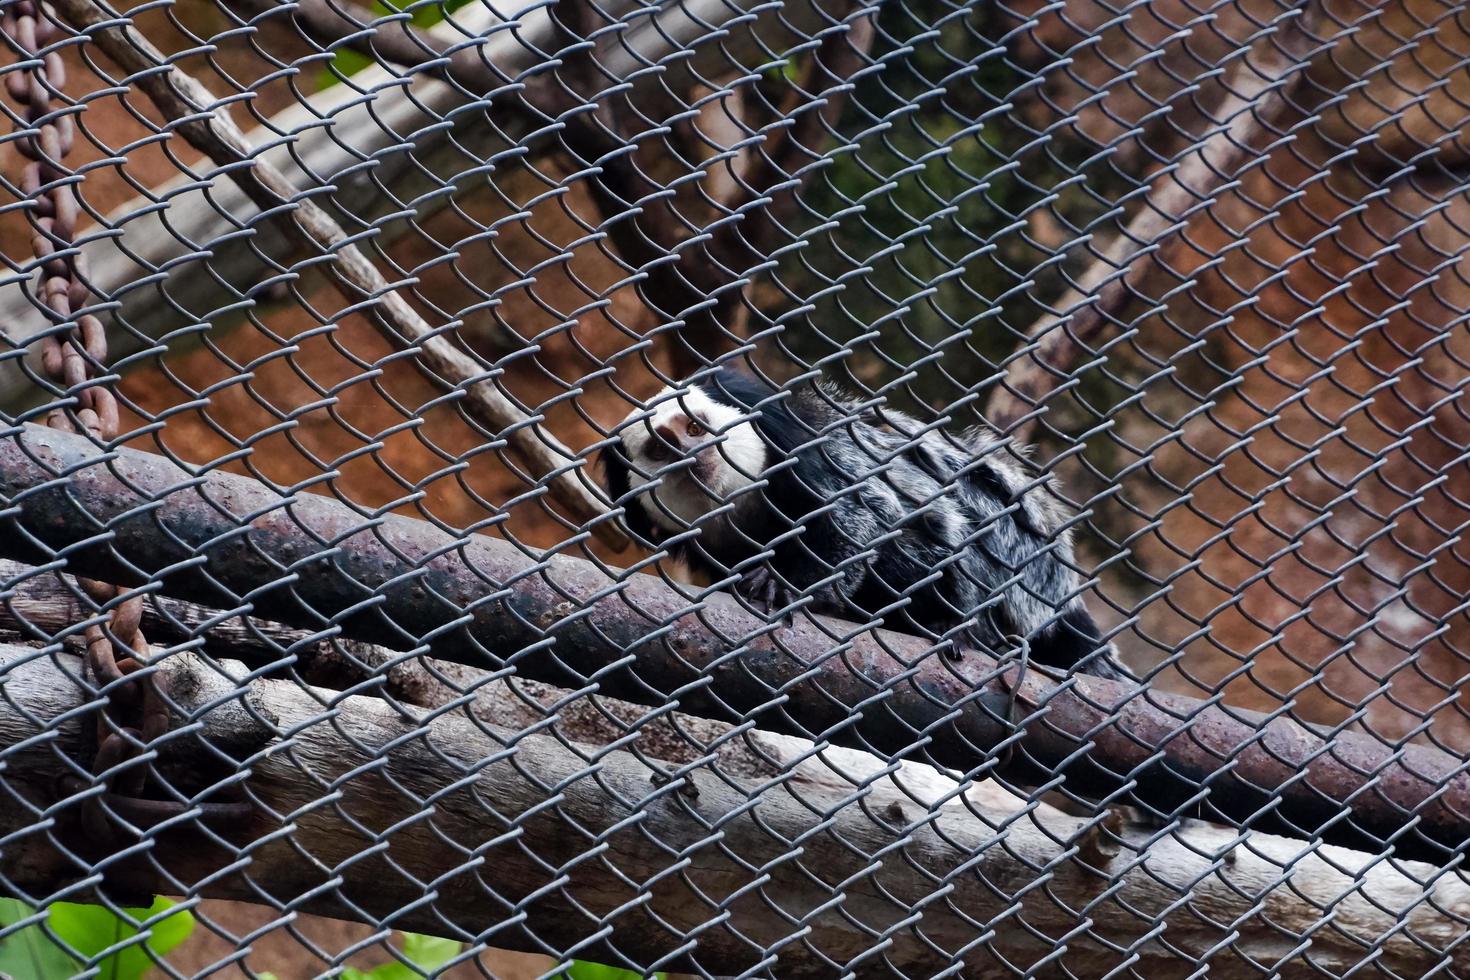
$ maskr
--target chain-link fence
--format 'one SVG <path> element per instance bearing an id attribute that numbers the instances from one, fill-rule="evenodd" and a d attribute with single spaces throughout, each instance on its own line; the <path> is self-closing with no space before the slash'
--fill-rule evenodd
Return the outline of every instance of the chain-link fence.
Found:
<path id="1" fill-rule="evenodd" d="M 693 0 L 293 0 L 0 0 L 5 113 L 0 202 L 0 974 L 15 977 L 495 976 L 1449 977 L 1470 975 L 1470 709 L 1470 410 L 1469 22 L 1450 0 L 1207 1 Z"/>

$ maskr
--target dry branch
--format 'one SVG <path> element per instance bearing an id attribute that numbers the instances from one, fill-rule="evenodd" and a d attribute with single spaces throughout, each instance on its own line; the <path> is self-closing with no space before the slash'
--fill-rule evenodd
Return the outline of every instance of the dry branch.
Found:
<path id="1" fill-rule="evenodd" d="M 785 780 L 735 781 L 695 765 L 668 782 L 635 756 L 477 724 L 453 714 L 424 721 L 367 698 L 345 698 L 277 681 L 236 682 L 228 666 L 181 654 L 165 664 L 179 709 L 198 728 L 161 746 L 160 773 L 187 791 L 214 799 L 213 780 L 234 774 L 216 750 L 238 757 L 257 816 L 249 827 L 226 832 L 229 845 L 180 829 L 144 832 L 157 875 L 142 883 L 161 893 L 239 899 L 519 949 L 578 948 L 588 958 L 728 974 L 751 968 L 785 977 L 936 972 L 963 960 L 968 975 L 1059 960 L 1077 976 L 1099 976 L 1122 965 L 1158 978 L 1194 975 L 1203 958 L 1216 978 L 1343 975 L 1368 967 L 1410 977 L 1466 969 L 1466 883 L 1429 866 L 1381 861 L 1329 846 L 1306 852 L 1294 841 L 1191 824 L 1162 837 L 1126 821 L 1073 819 L 981 783 L 962 796 L 944 775 L 911 763 L 892 768 L 881 760 L 780 738 L 769 743 L 790 770 Z M 57 759 L 80 752 L 90 696 L 76 683 L 76 658 L 0 645 L 0 748 L 7 790 L 37 807 L 55 803 Z M 28 805 L 0 809 L 7 845 L 0 862 L 8 883 L 38 899 L 92 870 L 49 844 L 73 832 L 68 804 L 42 822 Z"/>
<path id="2" fill-rule="evenodd" d="M 715 755 L 721 770 L 766 777 L 780 775 L 766 742 L 783 738 L 771 733 L 737 732 L 732 724 L 675 713 L 659 713 L 652 719 L 647 708 L 604 696 L 574 696 L 566 689 L 522 679 L 493 679 L 488 671 L 425 657 L 411 657 L 379 645 L 341 638 L 325 639 L 321 633 L 158 595 L 149 595 L 142 607 L 142 627 L 156 649 L 195 651 L 215 660 L 238 660 L 255 672 L 265 668 L 277 677 L 288 663 L 296 678 L 314 686 L 381 696 L 425 709 L 463 702 L 471 691 L 474 717 L 508 728 L 543 727 L 549 717 L 556 717 L 556 730 L 575 741 L 606 745 L 635 733 L 637 750 L 655 759 L 684 763 Z M 54 643 L 55 638 L 79 636 L 78 624 L 98 614 L 95 606 L 74 584 L 58 573 L 0 558 L 0 642 Z"/>
<path id="3" fill-rule="evenodd" d="M 372 644 L 324 635 L 322 631 L 303 629 L 157 595 L 148 595 L 141 604 L 142 630 L 154 646 L 198 650 L 217 659 L 229 658 L 247 663 L 252 668 L 281 672 L 288 668 L 307 683 L 338 689 L 378 689 L 389 698 L 430 708 L 450 702 L 468 687 L 484 680 L 468 667 L 438 662 L 430 668 L 415 658 Z M 98 615 L 97 605 L 63 574 L 0 559 L 0 641 L 54 642 L 58 636 L 69 649 L 80 643 L 80 624 Z M 498 718 L 516 705 L 497 702 L 485 707 Z M 440 678 L 452 681 L 460 690 L 447 686 Z"/>
<path id="4" fill-rule="evenodd" d="M 1082 273 L 1077 283 L 1054 304 L 1057 312 L 1045 314 L 1031 329 L 1026 348 L 1011 362 L 986 411 L 990 424 L 1021 442 L 1030 442 L 1047 397 L 1070 373 L 1085 352 L 1118 317 L 1139 292 L 1144 278 L 1157 268 L 1168 268 L 1168 257 L 1183 238 L 1182 231 L 1198 213 L 1207 210 L 1252 154 L 1263 155 L 1291 115 L 1299 110 L 1294 96 L 1301 88 L 1323 13 L 1319 0 L 1309 0 L 1274 24 L 1259 42 L 1242 52 L 1228 75 L 1223 101 L 1215 113 L 1224 122 L 1177 161 L 1155 175 L 1153 186 L 1129 224 Z"/>
<path id="5" fill-rule="evenodd" d="M 205 635 L 210 643 L 220 644 L 216 654 L 259 664 L 279 657 L 282 650 L 311 642 L 314 632 L 241 616 L 223 617 L 220 610 L 161 596 L 147 596 L 142 611 L 144 631 L 155 645 L 163 646 Z M 0 558 L 0 638 L 45 642 L 75 629 L 83 621 L 97 614 L 97 607 L 76 584 L 60 574 Z"/>
<path id="6" fill-rule="evenodd" d="M 612 577 L 590 562 L 564 556 L 537 556 L 484 536 L 453 536 L 425 523 L 390 515 L 371 522 L 336 500 L 309 494 L 284 496 L 249 479 L 220 473 L 192 476 L 160 457 L 123 449 L 105 455 L 83 437 L 27 426 L 0 440 L 0 555 L 39 564 L 65 553 L 67 570 L 300 626 L 340 628 L 341 635 L 577 689 L 592 683 L 609 696 L 901 756 L 914 754 L 958 771 L 985 773 L 1000 766 L 1016 780 L 1063 778 L 1066 790 L 1085 797 L 1126 799 L 1166 814 L 1191 815 L 1376 851 L 1390 845 L 1403 857 L 1443 862 L 1470 840 L 1470 762 L 1424 745 L 1393 746 L 1365 734 L 1305 727 L 1293 721 L 1081 675 L 1059 683 L 1036 671 L 1021 672 L 970 650 L 954 661 L 928 640 L 819 617 L 802 617 L 792 626 L 767 623 L 723 593 L 690 598 L 647 574 Z"/>
<path id="7" fill-rule="evenodd" d="M 112 211 L 101 229 L 89 229 L 81 240 L 95 294 L 116 301 L 115 321 L 109 328 L 109 348 L 116 358 L 127 358 L 149 349 L 154 338 L 166 338 L 171 350 L 188 343 L 202 321 L 215 330 L 227 329 L 251 310 L 267 285 L 290 282 L 295 273 L 279 274 L 296 250 L 277 226 L 264 220 L 247 196 L 221 175 L 183 173 Z M 507 117 L 504 135 L 489 126 L 458 128 L 451 139 L 442 122 L 451 111 L 467 104 L 463 94 L 427 76 L 401 85 L 383 68 L 370 67 L 354 76 L 353 85 L 340 85 L 281 112 L 250 133 L 249 143 L 271 147 L 259 155 L 300 182 L 318 175 L 334 184 L 333 192 L 317 196 L 337 211 L 376 228 L 382 246 L 404 231 L 406 221 L 379 223 L 405 200 L 417 200 L 425 217 L 446 204 L 460 172 L 478 165 L 530 129 L 531 120 Z M 485 55 L 514 76 L 535 64 L 534 46 L 549 37 L 549 21 L 534 0 L 515 0 L 510 5 L 476 3 L 456 14 L 455 25 L 478 38 Z M 49 326 L 22 284 L 0 289 L 0 320 L 8 343 L 21 351 Z M 0 411 L 14 413 L 41 403 L 48 393 L 28 381 L 17 356 L 0 359 Z M 415 134 L 412 153 L 384 152 L 405 145 L 405 134 Z"/>
<path id="8" fill-rule="evenodd" d="M 52 0 L 65 20 L 88 35 L 118 66 L 133 74 L 131 82 L 144 91 L 161 113 L 189 143 L 223 168 L 263 212 L 278 212 L 282 228 L 301 245 L 334 258 L 328 268 L 351 301 L 367 301 L 370 318 L 389 342 L 417 349 L 414 362 L 434 378 L 463 393 L 462 405 L 466 414 L 496 438 L 502 438 L 526 463 L 535 479 L 545 481 L 548 490 L 575 522 L 618 551 L 629 544 L 598 493 L 576 472 L 583 462 L 507 396 L 481 361 L 424 320 L 325 210 L 296 188 L 285 174 L 262 158 L 207 90 L 163 55 L 129 22 L 119 22 L 91 0 Z"/>
<path id="9" fill-rule="evenodd" d="M 401 219 L 402 201 L 414 201 L 420 222 L 448 204 L 469 172 L 479 179 L 485 161 L 507 150 L 549 138 L 559 128 L 517 102 L 514 85 L 494 92 L 494 125 L 484 118 L 491 104 L 423 72 L 402 73 L 372 66 L 305 103 L 285 110 L 251 133 L 248 143 L 271 147 L 257 156 L 296 181 L 330 182 L 331 189 L 312 187 L 315 200 L 373 232 L 375 245 L 383 250 L 413 224 Z M 157 352 L 160 338 L 174 350 L 207 324 L 214 333 L 228 328 L 252 310 L 266 286 L 292 281 L 294 247 L 274 224 L 262 222 L 257 207 L 220 174 L 184 174 L 113 210 L 104 225 L 78 236 L 95 293 L 117 303 L 108 347 L 119 360 Z M 777 12 L 756 0 L 687 0 L 629 20 L 608 41 L 599 61 L 643 102 L 757 63 L 831 22 L 818 0 L 788 0 Z M 465 6 L 426 34 L 435 43 L 473 52 L 494 74 L 529 83 L 558 35 L 540 0 L 489 1 Z M 15 414 L 42 404 L 48 395 L 19 357 L 50 325 L 23 283 L 0 287 L 0 413 Z M 609 0 L 603 7 L 611 17 L 626 17 L 632 0 Z"/>

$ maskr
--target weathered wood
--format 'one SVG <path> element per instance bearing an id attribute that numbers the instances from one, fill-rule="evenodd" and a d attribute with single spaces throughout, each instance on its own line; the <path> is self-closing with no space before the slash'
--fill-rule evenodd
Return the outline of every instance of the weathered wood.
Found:
<path id="1" fill-rule="evenodd" d="M 202 745 L 223 746 L 237 758 L 258 816 L 249 830 L 224 831 L 230 846 L 175 830 L 156 830 L 145 845 L 170 876 L 153 883 L 161 891 L 260 902 L 264 894 L 299 911 L 360 919 L 509 948 L 579 950 L 584 957 L 725 974 L 757 966 L 782 977 L 935 973 L 962 961 L 969 976 L 1000 968 L 999 958 L 1046 975 L 1100 976 L 1130 960 L 1132 970 L 1157 978 L 1193 976 L 1203 958 L 1215 978 L 1344 975 L 1369 963 L 1403 977 L 1470 968 L 1467 927 L 1454 910 L 1470 906 L 1470 888 L 1457 875 L 1259 834 L 1247 838 L 1194 821 L 1163 835 L 1116 818 L 1070 818 L 985 783 L 965 791 L 934 770 L 813 746 L 791 738 L 770 741 L 789 769 L 783 779 L 741 782 L 701 765 L 666 780 L 635 756 L 467 722 L 457 714 L 413 718 L 375 699 L 337 697 L 280 680 L 237 684 L 230 667 L 184 654 L 166 663 L 175 699 L 196 730 L 161 747 L 163 773 L 199 798 L 217 798 L 216 781 L 234 774 Z M 0 645 L 0 744 L 9 789 L 39 806 L 53 802 L 58 757 L 79 751 L 88 695 L 72 680 L 78 660 Z M 48 834 L 67 835 L 71 802 L 54 828 L 21 805 L 0 809 L 0 830 L 11 835 L 0 861 L 8 881 L 38 899 L 87 871 L 49 845 Z"/>
<path id="2" fill-rule="evenodd" d="M 226 615 L 219 610 L 165 596 L 144 595 L 143 630 L 156 647 L 196 639 L 215 647 L 212 653 L 260 665 L 279 659 L 285 650 L 314 642 L 319 633 L 241 615 Z M 64 633 L 80 636 L 79 622 L 96 615 L 96 605 L 67 577 L 54 570 L 45 570 L 0 558 L 0 638 L 45 642 Z"/>
<path id="3" fill-rule="evenodd" d="M 726 771 L 770 777 L 780 774 L 769 753 L 751 739 L 780 738 L 719 721 L 649 708 L 596 694 L 577 695 L 564 688 L 516 677 L 495 678 L 489 671 L 428 657 L 410 657 L 378 645 L 293 627 L 240 613 L 234 614 L 165 596 L 148 593 L 143 600 L 142 627 L 156 650 L 192 650 L 213 658 L 240 661 L 253 671 L 272 671 L 271 676 L 291 676 L 317 687 L 383 697 L 420 708 L 437 708 L 454 703 L 468 705 L 477 718 L 507 728 L 545 727 L 550 720 L 567 739 L 602 746 L 635 735 L 636 750 L 658 760 L 687 763 L 715 753 Z M 49 643 L 58 637 L 80 637 L 80 623 L 97 614 L 94 606 L 66 575 L 0 558 L 0 641 Z"/>
<path id="4" fill-rule="evenodd" d="M 242 476 L 187 473 L 164 458 L 121 448 L 104 455 L 86 437 L 25 425 L 0 441 L 0 552 L 22 561 L 50 562 L 60 553 L 74 572 L 237 609 L 302 626 L 334 625 L 351 637 L 575 688 L 590 687 L 622 699 L 928 761 L 978 775 L 997 768 L 1023 779 L 1061 778 L 1067 791 L 1095 798 L 1126 799 L 1168 814 L 1194 815 L 1376 851 L 1392 846 L 1397 856 L 1446 863 L 1470 842 L 1470 773 L 1462 758 L 1426 745 L 1395 745 L 1362 733 L 1304 726 L 1284 714 L 1265 715 L 1081 674 L 1061 679 L 966 648 L 951 658 L 936 641 L 820 616 L 799 615 L 789 626 L 754 614 L 737 597 L 712 591 L 691 596 L 650 575 L 618 572 L 566 555 L 540 555 L 483 535 L 453 535 L 425 522 L 391 514 L 368 521 L 355 509 L 311 493 L 285 494 Z"/>

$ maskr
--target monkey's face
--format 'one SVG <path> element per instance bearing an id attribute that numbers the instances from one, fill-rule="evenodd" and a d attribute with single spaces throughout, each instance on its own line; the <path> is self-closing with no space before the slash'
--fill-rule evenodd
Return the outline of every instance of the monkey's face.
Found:
<path id="1" fill-rule="evenodd" d="M 621 429 L 622 451 L 632 468 L 634 484 L 656 484 L 637 498 L 636 505 L 643 507 L 654 525 L 671 534 L 696 526 L 702 517 L 750 493 L 740 493 L 760 478 L 767 465 L 767 445 L 744 411 L 713 399 L 698 387 L 683 389 L 667 388 L 650 402 L 652 408 L 632 411 Z"/>

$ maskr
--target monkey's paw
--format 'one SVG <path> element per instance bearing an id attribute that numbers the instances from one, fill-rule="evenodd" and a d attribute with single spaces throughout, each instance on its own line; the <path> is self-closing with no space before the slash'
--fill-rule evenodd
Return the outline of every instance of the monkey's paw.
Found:
<path id="1" fill-rule="evenodd" d="M 781 618 L 783 625 L 790 627 L 795 619 L 792 604 L 797 597 L 768 566 L 762 565 L 746 574 L 736 586 L 737 593 L 769 619 L 776 610 L 784 610 Z"/>

